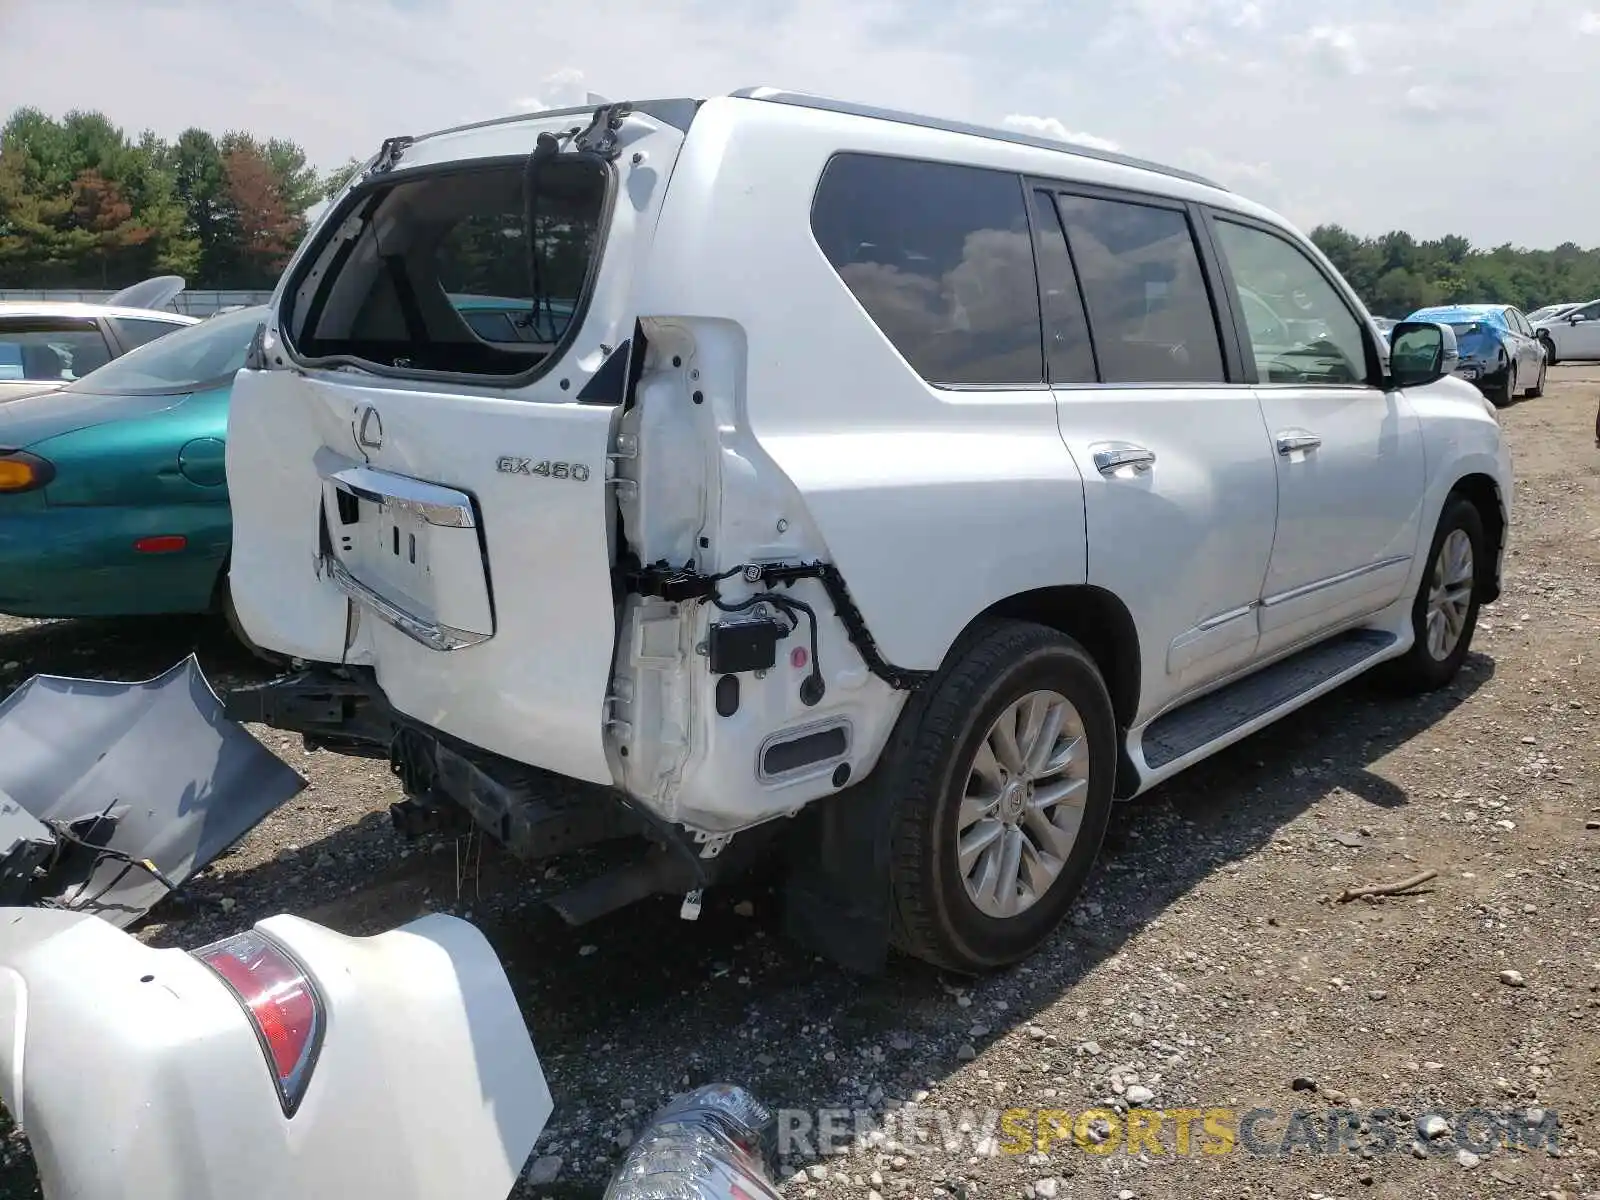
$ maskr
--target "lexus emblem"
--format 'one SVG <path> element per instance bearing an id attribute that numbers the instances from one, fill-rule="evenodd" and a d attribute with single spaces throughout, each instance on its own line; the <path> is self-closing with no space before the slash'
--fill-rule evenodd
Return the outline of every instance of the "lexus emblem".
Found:
<path id="1" fill-rule="evenodd" d="M 356 441 L 358 446 L 365 450 L 377 450 L 381 448 L 383 435 L 382 419 L 375 407 L 368 405 L 362 411 L 356 433 Z"/>

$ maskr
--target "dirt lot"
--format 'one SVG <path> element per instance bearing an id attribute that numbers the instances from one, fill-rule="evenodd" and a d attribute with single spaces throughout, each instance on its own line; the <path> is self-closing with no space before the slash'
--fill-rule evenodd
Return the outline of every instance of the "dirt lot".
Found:
<path id="1" fill-rule="evenodd" d="M 311 788 L 194 885 L 188 903 L 158 910 L 144 937 L 190 947 L 288 909 L 352 932 L 374 932 L 436 907 L 478 919 L 505 957 L 558 1101 L 529 1192 L 593 1196 L 642 1119 L 684 1083 L 723 1078 L 752 1086 L 800 1133 L 822 1108 L 874 1113 L 857 1149 L 821 1157 L 797 1141 L 788 1195 L 809 1198 L 1148 1197 L 1600 1197 L 1600 534 L 1600 456 L 1592 435 L 1600 366 L 1555 368 L 1547 395 L 1503 412 L 1519 475 L 1506 593 L 1482 618 L 1472 658 L 1452 690 L 1420 701 L 1394 702 L 1359 682 L 1120 811 L 1099 869 L 1069 928 L 1031 965 L 966 988 L 912 964 L 865 983 L 797 951 L 780 936 L 773 897 L 759 890 L 711 896 L 697 925 L 679 921 L 676 902 L 649 903 L 579 931 L 566 930 L 538 901 L 598 864 L 595 856 L 532 872 L 476 844 L 405 845 L 389 828 L 385 811 L 397 791 L 381 767 L 302 751 L 295 740 L 257 731 L 311 780 Z M 196 647 L 211 678 L 226 685 L 251 669 L 217 631 L 183 623 L 38 624 L 0 619 L 0 689 L 38 672 L 144 678 Z M 1559 1120 L 1556 1149 L 1509 1149 L 1472 1110 Z M 1426 867 L 1439 875 L 1414 895 L 1371 903 L 1330 901 L 1346 887 L 1405 878 Z M 26 1155 L 14 1146 L 0 1170 L 0 1193 L 32 1192 Z M 1075 1144 L 1053 1130 L 1095 1105 L 1112 1109 Z M 1183 1109 L 1227 1109 L 1178 1134 Z M 1047 1152 L 1013 1153 L 1042 1127 Z M 1429 1112 L 1447 1124 L 1418 1140 Z"/>

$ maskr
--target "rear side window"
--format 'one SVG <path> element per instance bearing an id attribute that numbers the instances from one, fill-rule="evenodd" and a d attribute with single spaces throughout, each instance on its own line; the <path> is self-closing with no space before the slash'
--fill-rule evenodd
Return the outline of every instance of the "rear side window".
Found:
<path id="1" fill-rule="evenodd" d="M 187 327 L 184 323 L 141 318 L 116 317 L 111 319 L 117 338 L 128 351 L 146 344 L 176 330 Z"/>
<path id="2" fill-rule="evenodd" d="M 0 322 L 0 379 L 35 381 L 76 380 L 108 362 L 112 355 L 96 322 L 90 320 L 35 318 Z"/>
<path id="3" fill-rule="evenodd" d="M 454 374 L 517 377 L 536 369 L 562 344 L 585 296 L 597 258 L 608 187 L 607 168 L 591 159 L 560 155 L 541 167 L 532 197 L 527 191 L 525 163 L 518 162 L 401 180 L 366 197 L 358 210 L 362 218 L 306 258 L 307 265 L 289 291 L 295 300 L 288 324 L 294 349 L 308 358 L 349 357 L 372 365 Z"/>
<path id="4" fill-rule="evenodd" d="M 921 376 L 930 383 L 961 386 L 1041 385 L 1044 379 L 1041 319 L 1032 245 L 1022 183 L 1016 175 L 968 167 L 855 154 L 839 154 L 829 163 L 817 190 L 812 213 L 813 232 L 826 257 L 874 323 Z"/>
<path id="5" fill-rule="evenodd" d="M 1225 378 L 1219 332 L 1189 219 L 1181 210 L 1127 201 L 1058 193 L 1055 198 L 1087 309 L 1103 383 L 1223 382 Z"/>

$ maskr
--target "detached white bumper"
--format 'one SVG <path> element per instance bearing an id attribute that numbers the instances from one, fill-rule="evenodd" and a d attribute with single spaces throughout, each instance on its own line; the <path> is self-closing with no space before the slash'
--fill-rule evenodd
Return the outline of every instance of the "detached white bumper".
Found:
<path id="1" fill-rule="evenodd" d="M 452 1200 L 500 1200 L 508 1194 L 552 1111 L 551 1097 L 525 1024 L 498 959 L 482 935 L 467 922 L 435 914 L 374 938 L 348 938 L 296 917 L 274 916 L 255 927 L 300 962 L 321 1000 L 325 1022 L 301 1103 L 286 1117 L 262 1038 L 235 994 L 212 969 L 182 950 L 153 950 L 98 917 L 49 909 L 0 908 L 0 1098 L 29 1137 L 46 1197 L 79 1200 L 282 1200 L 284 1196 Z"/>

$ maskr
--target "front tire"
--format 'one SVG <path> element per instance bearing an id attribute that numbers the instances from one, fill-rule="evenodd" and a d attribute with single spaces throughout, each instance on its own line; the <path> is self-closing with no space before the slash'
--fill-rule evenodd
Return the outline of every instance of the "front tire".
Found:
<path id="1" fill-rule="evenodd" d="M 1548 366 L 1548 355 L 1540 364 L 1536 383 L 1527 394 L 1529 398 L 1538 398 L 1544 395 Z"/>
<path id="2" fill-rule="evenodd" d="M 1540 339 L 1544 344 L 1546 352 L 1546 366 L 1558 365 L 1558 359 L 1556 351 L 1556 347 L 1552 338 L 1545 336 Z"/>
<path id="3" fill-rule="evenodd" d="M 1082 888 L 1102 844 L 1113 800 L 1117 733 L 1110 697 L 1096 664 L 1077 642 L 1049 628 L 1009 620 L 989 627 L 972 637 L 933 683 L 909 730 L 896 741 L 890 867 L 894 944 L 911 956 L 959 973 L 977 973 L 1015 963 L 1036 951 L 1054 932 Z"/>
<path id="4" fill-rule="evenodd" d="M 1446 503 L 1429 552 L 1428 566 L 1414 601 L 1411 618 L 1415 642 L 1405 656 L 1392 662 L 1387 676 L 1396 689 L 1410 694 L 1440 689 L 1453 681 L 1470 649 L 1480 604 L 1479 574 L 1485 564 L 1482 516 L 1473 503 L 1455 494 Z"/>
<path id="5" fill-rule="evenodd" d="M 254 643 L 245 632 L 234 605 L 226 565 L 223 566 L 217 585 L 217 605 L 226 626 L 235 641 L 254 658 L 264 664 L 275 667 L 282 667 L 288 660 L 282 656 L 266 650 Z"/>

